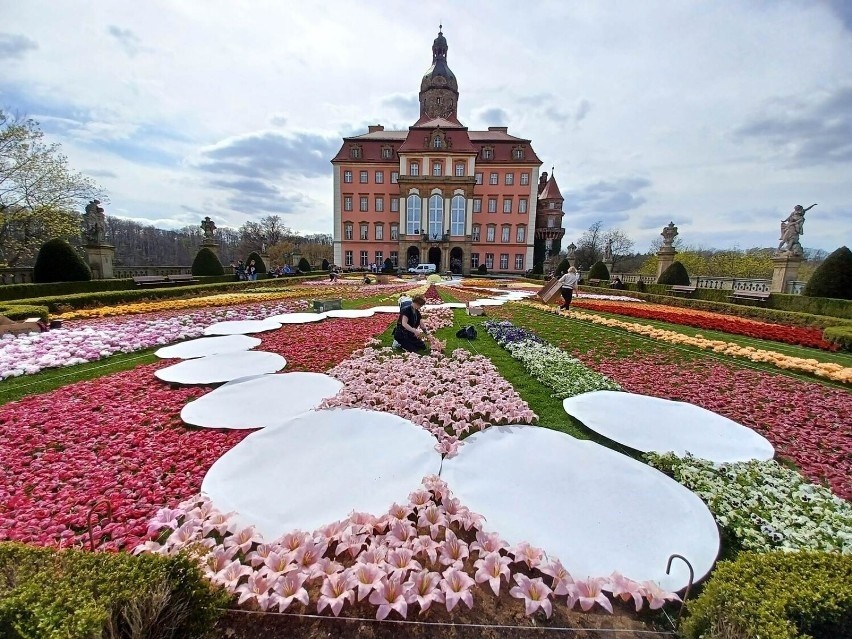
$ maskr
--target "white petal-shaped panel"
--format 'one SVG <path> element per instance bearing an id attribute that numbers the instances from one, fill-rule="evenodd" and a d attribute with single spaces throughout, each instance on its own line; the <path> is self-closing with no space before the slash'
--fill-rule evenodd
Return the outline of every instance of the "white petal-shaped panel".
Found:
<path id="1" fill-rule="evenodd" d="M 186 341 L 158 349 L 154 354 L 158 357 L 164 359 L 188 359 L 226 353 L 247 351 L 261 344 L 260 339 L 243 335 L 228 335 L 219 337 L 206 337 Z"/>
<path id="2" fill-rule="evenodd" d="M 266 320 L 241 320 L 220 322 L 207 327 L 204 332 L 205 335 L 225 335 L 248 334 L 278 329 L 282 325 L 278 322 L 271 321 Z"/>
<path id="3" fill-rule="evenodd" d="M 174 365 L 155 371 L 155 376 L 163 381 L 180 384 L 213 384 L 227 382 L 243 377 L 272 373 L 277 372 L 286 366 L 286 359 L 279 354 L 259 351 L 241 352 L 215 355 L 186 360 Z"/>

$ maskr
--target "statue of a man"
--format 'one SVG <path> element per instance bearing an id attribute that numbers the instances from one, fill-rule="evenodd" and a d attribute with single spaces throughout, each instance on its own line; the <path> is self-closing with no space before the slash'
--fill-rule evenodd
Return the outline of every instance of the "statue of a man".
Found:
<path id="1" fill-rule="evenodd" d="M 205 216 L 205 217 L 200 225 L 204 233 L 204 239 L 206 240 L 213 239 L 214 235 L 214 232 L 217 228 L 215 224 L 209 216 Z"/>
<path id="2" fill-rule="evenodd" d="M 613 257 L 612 248 L 612 240 L 608 239 L 605 246 L 604 255 L 604 262 L 612 262 Z"/>
<path id="3" fill-rule="evenodd" d="M 803 226 L 805 218 L 805 213 L 816 205 L 815 203 L 806 209 L 799 205 L 795 206 L 793 212 L 789 215 L 787 219 L 781 222 L 781 231 L 780 242 L 776 254 L 784 252 L 794 255 L 803 255 L 803 250 L 799 240 L 803 232 Z"/>
<path id="4" fill-rule="evenodd" d="M 678 235 L 678 231 L 677 227 L 673 223 L 671 220 L 670 222 L 663 230 L 661 234 L 663 238 L 663 247 L 670 248 L 672 247 L 674 239 Z"/>
<path id="5" fill-rule="evenodd" d="M 100 202 L 97 198 L 88 203 L 85 208 L 83 236 L 91 244 L 98 245 L 103 244 L 105 237 L 105 224 L 104 209 L 99 206 Z"/>

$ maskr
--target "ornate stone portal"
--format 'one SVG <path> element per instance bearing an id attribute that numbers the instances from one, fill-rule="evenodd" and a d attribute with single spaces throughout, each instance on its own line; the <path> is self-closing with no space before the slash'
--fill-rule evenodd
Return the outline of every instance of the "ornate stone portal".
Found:
<path id="1" fill-rule="evenodd" d="M 104 209 L 100 206 L 100 201 L 96 199 L 89 202 L 84 211 L 82 235 L 86 243 L 84 248 L 93 279 L 112 279 L 114 275 L 113 267 L 114 261 L 115 247 L 105 243 L 105 220 Z"/>
<path id="2" fill-rule="evenodd" d="M 657 282 L 661 275 L 673 262 L 677 251 L 673 246 L 673 242 L 678 233 L 678 229 L 671 220 L 670 223 L 662 230 L 661 235 L 663 238 L 663 243 L 657 253 L 658 261 L 656 276 Z"/>

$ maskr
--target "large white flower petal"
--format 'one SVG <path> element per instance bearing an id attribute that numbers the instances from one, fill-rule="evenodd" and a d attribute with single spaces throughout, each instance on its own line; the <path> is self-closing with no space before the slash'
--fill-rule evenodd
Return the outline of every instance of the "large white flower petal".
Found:
<path id="1" fill-rule="evenodd" d="M 286 366 L 286 359 L 279 354 L 259 351 L 248 351 L 244 352 L 221 354 L 186 360 L 172 366 L 155 371 L 155 376 L 163 381 L 180 384 L 211 384 L 227 382 L 243 377 L 277 372 Z"/>

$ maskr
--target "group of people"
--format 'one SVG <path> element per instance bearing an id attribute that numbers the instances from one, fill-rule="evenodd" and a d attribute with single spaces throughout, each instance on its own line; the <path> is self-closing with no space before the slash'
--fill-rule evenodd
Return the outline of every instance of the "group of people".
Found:
<path id="1" fill-rule="evenodd" d="M 245 264 L 243 260 L 240 260 L 238 264 L 235 265 L 233 260 L 230 265 L 233 269 L 236 281 L 252 281 L 257 280 L 258 275 L 258 271 L 254 260 L 250 260 L 248 264 Z"/>

